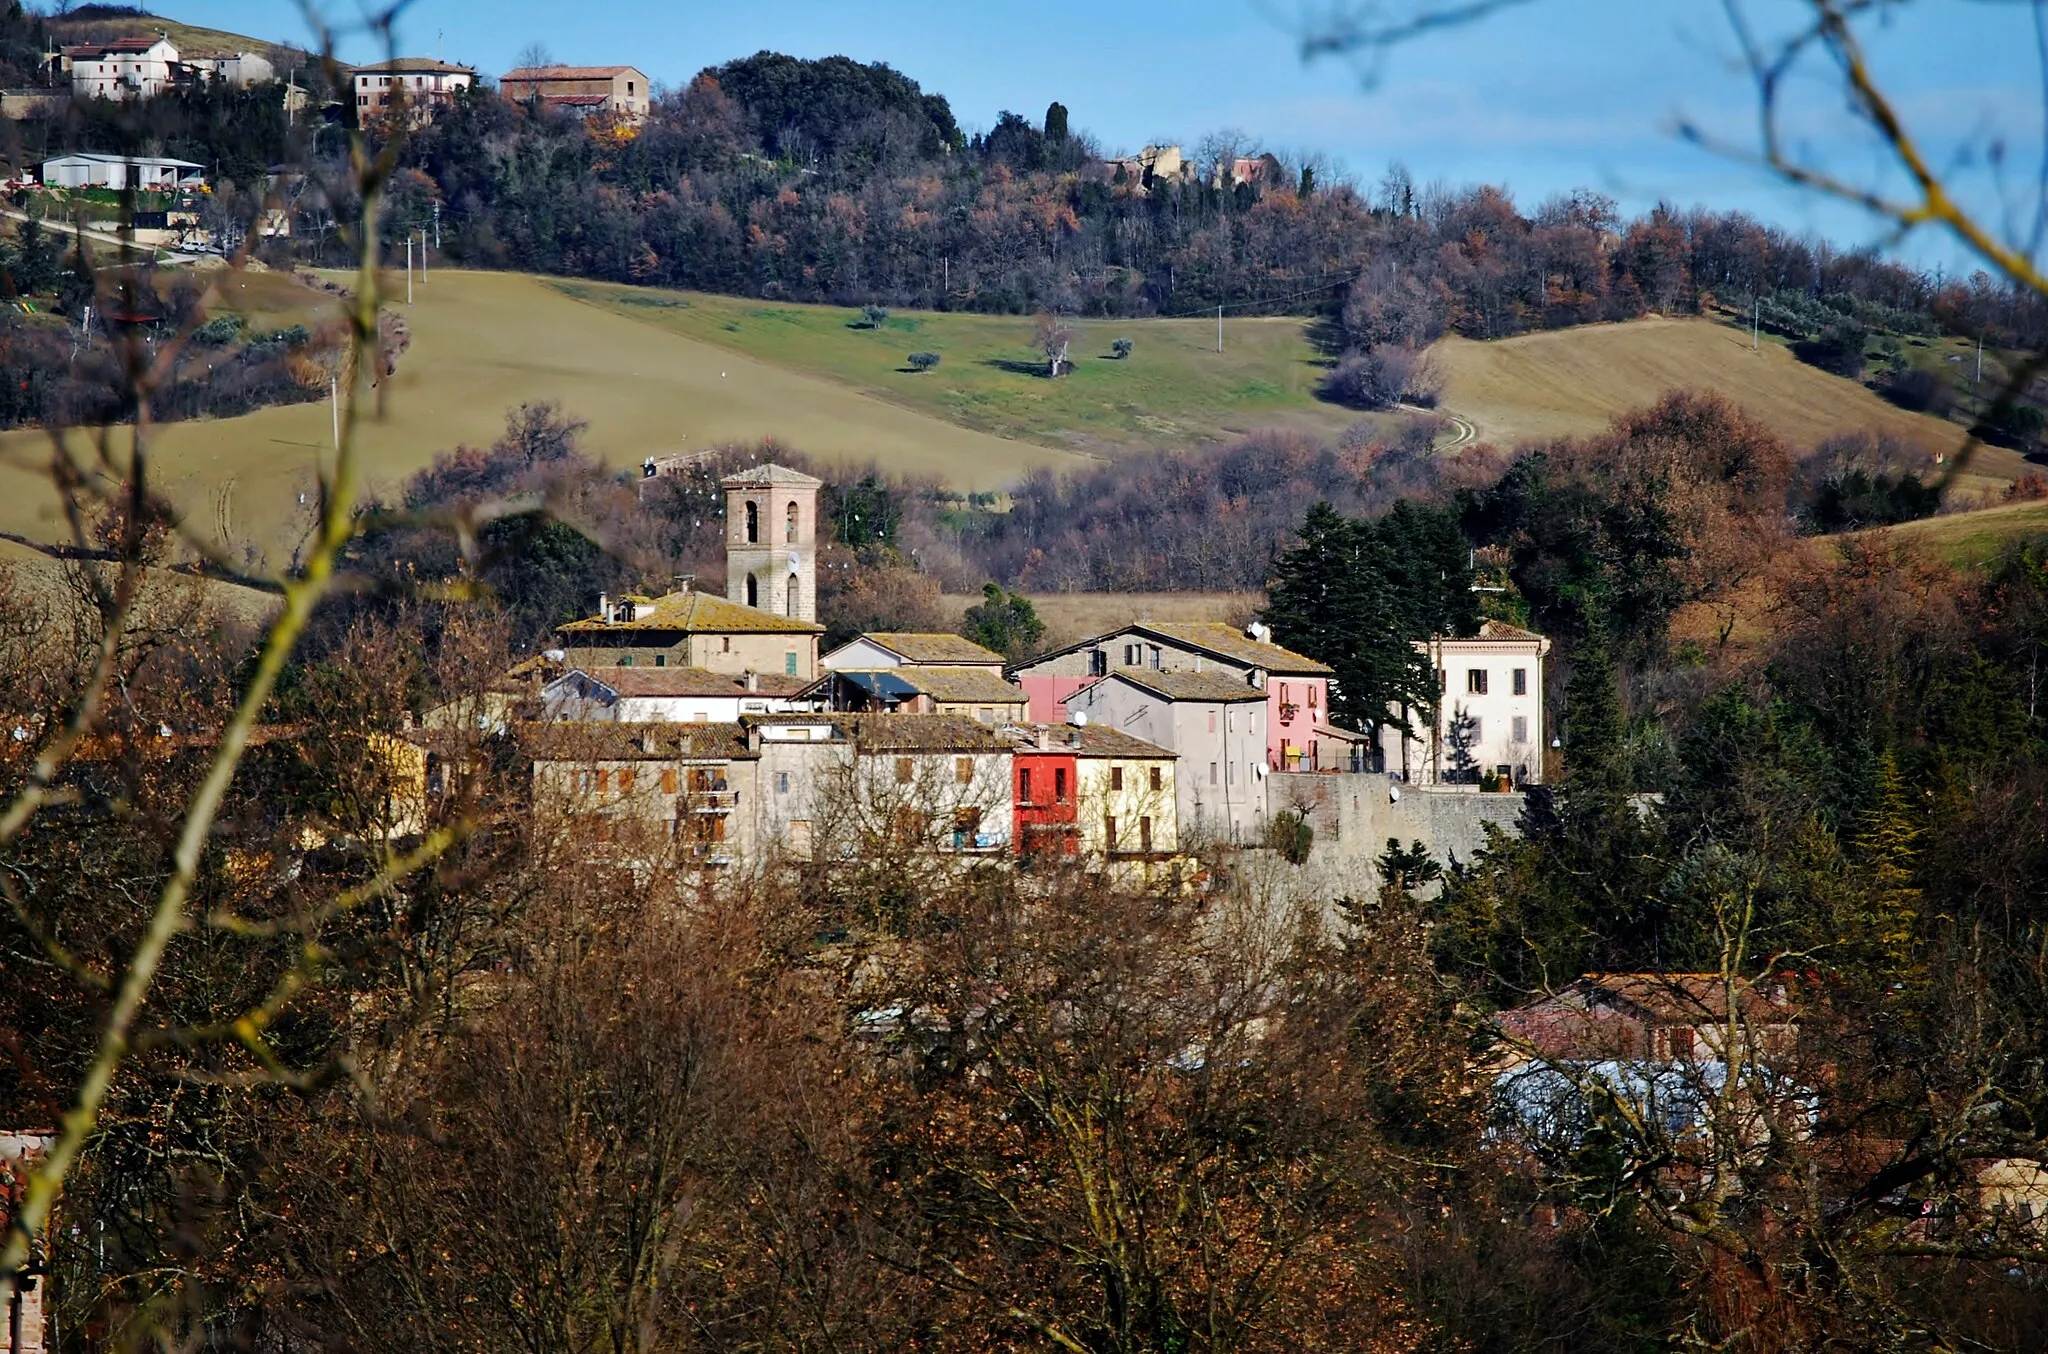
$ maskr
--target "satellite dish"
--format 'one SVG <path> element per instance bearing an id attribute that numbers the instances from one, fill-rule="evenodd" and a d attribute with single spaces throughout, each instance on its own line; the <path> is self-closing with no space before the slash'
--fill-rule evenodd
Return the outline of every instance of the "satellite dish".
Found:
<path id="1" fill-rule="evenodd" d="M 1088 716 L 1085 711 L 1073 711 L 1069 717 L 1069 723 L 1076 728 L 1083 728 L 1089 723 Z"/>
<path id="2" fill-rule="evenodd" d="M 1390 785 L 1388 793 L 1390 803 L 1399 803 L 1401 796 L 1398 786 Z"/>
<path id="3" fill-rule="evenodd" d="M 792 551 L 789 561 L 789 572 L 792 577 L 800 574 L 800 556 L 796 553 Z"/>

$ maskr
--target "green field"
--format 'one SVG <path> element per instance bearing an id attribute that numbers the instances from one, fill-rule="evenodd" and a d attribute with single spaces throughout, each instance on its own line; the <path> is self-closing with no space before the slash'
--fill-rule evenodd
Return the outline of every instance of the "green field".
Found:
<path id="1" fill-rule="evenodd" d="M 1906 541 L 1958 567 L 1975 567 L 1994 559 L 2006 545 L 2015 540 L 2031 536 L 2048 535 L 2048 501 L 2034 500 L 1933 517 L 1881 530 L 1891 538 Z"/>
<path id="2" fill-rule="evenodd" d="M 402 277 L 394 290 L 413 340 L 362 439 L 362 463 L 372 491 L 390 496 L 404 478 L 458 444 L 486 445 L 502 432 L 507 410 L 525 401 L 553 400 L 589 424 L 586 448 L 622 468 L 647 456 L 771 438 L 826 461 L 875 462 L 894 472 L 934 476 L 961 489 L 1001 490 L 1040 466 L 1057 470 L 1086 464 L 1071 453 L 972 431 L 822 379 L 713 346 L 569 298 L 530 275 L 436 270 L 405 307 Z M 236 418 L 175 423 L 156 430 L 154 445 L 159 485 L 208 533 L 224 518 L 231 534 L 282 560 L 304 526 L 298 495 L 314 496 L 316 464 L 331 449 L 330 413 L 324 401 L 269 408 Z M 45 541 L 63 533 L 48 475 L 49 434 L 21 429 L 0 435 L 0 531 Z M 291 313 L 291 282 L 272 274 L 235 281 L 226 299 L 273 323 Z M 332 304 L 308 290 L 303 303 L 314 313 Z M 125 448 L 133 431 L 120 429 L 114 443 Z"/>
<path id="3" fill-rule="evenodd" d="M 1363 416 L 1316 401 L 1313 391 L 1326 361 L 1300 317 L 1227 319 L 1222 354 L 1217 353 L 1215 319 L 1076 320 L 1071 370 L 1052 380 L 1044 356 L 1033 346 L 1035 317 L 908 311 L 893 312 L 878 330 L 860 326 L 860 315 L 850 308 L 789 304 L 562 279 L 548 284 L 564 295 L 655 328 L 833 380 L 861 392 L 978 431 L 1091 453 L 1146 447 L 1185 449 L 1278 425 L 1331 436 Z M 922 350 L 940 355 L 940 367 L 922 374 L 909 368 L 907 357 Z M 1127 360 L 1113 357 L 1110 345 L 1119 337 L 1131 338 L 1135 348 Z"/>

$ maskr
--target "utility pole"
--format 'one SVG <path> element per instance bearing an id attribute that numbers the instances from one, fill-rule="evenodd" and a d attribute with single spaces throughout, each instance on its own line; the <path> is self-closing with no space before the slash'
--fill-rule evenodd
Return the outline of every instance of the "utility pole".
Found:
<path id="1" fill-rule="evenodd" d="M 406 274 L 407 304 L 409 308 L 413 303 L 413 236 L 409 233 L 406 240 Z"/>
<path id="2" fill-rule="evenodd" d="M 434 247 L 438 250 L 442 248 L 441 228 L 440 230 L 441 207 L 437 199 L 432 205 L 434 236 Z"/>
<path id="3" fill-rule="evenodd" d="M 428 281 L 428 270 L 426 232 L 422 227 L 418 232 L 420 239 L 420 279 L 423 286 Z"/>

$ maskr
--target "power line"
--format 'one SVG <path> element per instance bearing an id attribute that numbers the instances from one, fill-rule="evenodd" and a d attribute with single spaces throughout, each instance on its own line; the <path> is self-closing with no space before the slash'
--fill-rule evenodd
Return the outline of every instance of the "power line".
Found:
<path id="1" fill-rule="evenodd" d="M 1218 310 L 1236 310 L 1272 305 L 1319 294 L 1339 285 L 1344 285 L 1357 280 L 1366 269 L 1361 268 L 1348 274 L 1302 290 L 1278 296 L 1252 299 L 1233 303 L 1225 302 L 1213 306 L 1205 305 L 1197 309 L 1160 315 L 1154 318 L 1166 319 L 1205 316 Z"/>

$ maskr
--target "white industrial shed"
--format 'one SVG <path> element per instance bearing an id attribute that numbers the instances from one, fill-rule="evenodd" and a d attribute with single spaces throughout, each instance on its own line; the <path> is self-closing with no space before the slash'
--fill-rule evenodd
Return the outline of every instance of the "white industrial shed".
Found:
<path id="1" fill-rule="evenodd" d="M 40 167 L 41 181 L 45 186 L 71 188 L 134 188 L 156 190 L 204 186 L 204 165 L 164 157 L 125 156 L 90 153 L 75 153 L 47 159 Z"/>

